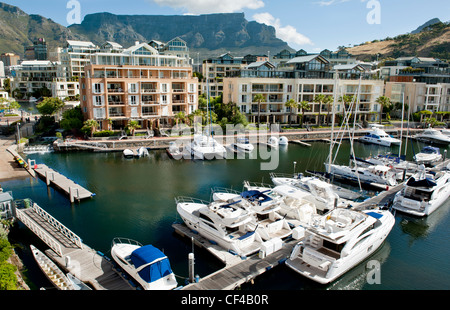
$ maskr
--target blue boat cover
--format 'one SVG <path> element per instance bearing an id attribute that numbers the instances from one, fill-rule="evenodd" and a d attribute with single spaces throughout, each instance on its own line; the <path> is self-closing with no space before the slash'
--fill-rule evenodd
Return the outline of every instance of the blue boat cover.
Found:
<path id="1" fill-rule="evenodd" d="M 271 201 L 273 199 L 259 191 L 255 190 L 249 190 L 251 191 L 246 191 L 241 193 L 241 197 L 242 197 L 251 201 L 258 201 L 260 205 L 265 202 Z"/>
<path id="2" fill-rule="evenodd" d="M 366 214 L 371 216 L 377 219 L 381 218 L 383 215 L 384 214 L 380 214 L 375 212 L 370 212 L 366 213 Z"/>
<path id="3" fill-rule="evenodd" d="M 144 268 L 138 273 L 142 279 L 149 283 L 153 282 L 172 273 L 169 260 L 168 259 L 163 252 L 151 245 L 146 245 L 132 252 L 131 259 L 136 268 L 150 263 L 158 259 L 165 258 Z"/>
<path id="4" fill-rule="evenodd" d="M 424 153 L 431 154 L 433 153 L 440 154 L 440 149 L 436 147 L 428 146 L 427 146 L 423 148 L 421 152 Z"/>
<path id="5" fill-rule="evenodd" d="M 415 187 L 424 187 L 429 188 L 433 187 L 437 185 L 438 184 L 428 178 L 416 180 L 414 179 L 416 178 L 412 177 L 407 181 L 406 185 L 408 186 Z"/>

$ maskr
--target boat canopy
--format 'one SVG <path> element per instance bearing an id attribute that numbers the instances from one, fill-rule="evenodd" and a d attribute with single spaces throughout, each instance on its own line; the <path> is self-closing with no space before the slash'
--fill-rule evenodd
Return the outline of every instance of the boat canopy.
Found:
<path id="1" fill-rule="evenodd" d="M 437 184 L 433 181 L 428 178 L 417 180 L 416 181 L 414 177 L 411 177 L 407 182 L 406 186 L 417 187 L 423 187 L 430 188 L 436 186 Z"/>
<path id="2" fill-rule="evenodd" d="M 251 190 L 249 191 L 245 191 L 241 193 L 241 195 L 242 197 L 251 201 L 257 201 L 260 205 L 266 202 L 268 202 L 272 200 L 272 198 L 264 194 L 264 192 L 259 191 L 255 190 Z"/>
<path id="3" fill-rule="evenodd" d="M 427 146 L 422 149 L 421 153 L 434 154 L 432 153 L 440 154 L 440 152 L 439 148 L 430 146 Z"/>
<path id="4" fill-rule="evenodd" d="M 169 260 L 168 259 L 163 252 L 151 245 L 147 245 L 142 247 L 141 247 L 132 252 L 131 259 L 133 263 L 137 269 L 144 266 L 142 270 L 138 272 L 138 273 L 142 279 L 149 283 L 153 282 L 168 275 L 172 273 Z"/>

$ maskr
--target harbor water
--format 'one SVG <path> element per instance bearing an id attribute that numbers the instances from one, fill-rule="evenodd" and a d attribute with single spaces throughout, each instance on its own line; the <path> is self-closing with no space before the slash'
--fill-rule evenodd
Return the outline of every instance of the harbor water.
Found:
<path id="1" fill-rule="evenodd" d="M 44 180 L 34 178 L 2 182 L 4 191 L 12 191 L 15 199 L 31 199 L 83 239 L 84 243 L 110 257 L 111 241 L 117 236 L 136 240 L 143 244 L 152 244 L 162 250 L 169 258 L 179 284 L 183 286 L 188 275 L 188 254 L 194 250 L 195 256 L 195 274 L 203 277 L 223 267 L 222 263 L 205 250 L 192 246 L 191 240 L 181 237 L 175 233 L 171 224 L 182 221 L 176 210 L 175 197 L 184 196 L 210 200 L 212 187 L 221 187 L 242 190 L 243 181 L 271 183 L 269 173 L 290 173 L 311 170 L 322 171 L 329 152 L 329 144 L 324 142 L 313 142 L 310 147 L 292 144 L 279 149 L 278 165 L 273 171 L 261 170 L 261 164 L 267 160 L 256 158 L 203 161 L 170 159 L 164 150 L 150 151 L 150 156 L 138 159 L 125 159 L 121 153 L 93 153 L 89 152 L 32 154 L 27 157 L 48 166 L 83 186 L 97 195 L 92 199 L 72 204 L 65 195 L 46 185 Z M 330 285 L 324 286 L 306 279 L 281 264 L 255 279 L 253 283 L 243 285 L 242 290 L 312 290 L 335 289 L 374 290 L 435 290 L 450 289 L 450 248 L 448 240 L 450 233 L 450 203 L 447 203 L 430 216 L 424 219 L 414 218 L 397 212 L 395 225 L 383 246 L 371 257 Z M 11 234 L 11 240 L 27 268 L 26 278 L 32 290 L 51 286 L 35 264 L 29 249 L 29 244 L 33 244 L 44 250 L 48 247 L 23 225 L 18 225 Z M 355 142 L 354 146 L 356 157 L 363 157 L 391 151 L 398 152 L 398 147 L 387 148 Z M 348 141 L 342 141 L 336 163 L 349 164 L 350 145 Z M 411 160 L 414 152 L 418 151 L 425 144 L 416 142 L 408 145 L 407 159 Z M 380 266 L 375 271 L 372 266 Z"/>

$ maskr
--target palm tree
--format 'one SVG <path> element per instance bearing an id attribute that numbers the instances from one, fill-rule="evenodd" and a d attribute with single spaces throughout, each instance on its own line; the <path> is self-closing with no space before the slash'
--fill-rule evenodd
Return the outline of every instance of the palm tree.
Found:
<path id="1" fill-rule="evenodd" d="M 309 111 L 311 107 L 310 106 L 308 101 L 301 101 L 298 106 L 301 110 L 302 111 L 301 126 L 303 126 L 304 119 L 304 115 L 305 111 Z"/>
<path id="2" fill-rule="evenodd" d="M 260 108 L 261 102 L 266 102 L 266 100 L 264 96 L 265 95 L 260 94 L 256 94 L 253 99 L 253 102 L 258 102 L 258 129 L 260 125 Z"/>
<path id="3" fill-rule="evenodd" d="M 179 121 L 181 121 L 185 120 L 186 117 L 184 112 L 182 111 L 178 112 L 174 117 L 175 121 L 176 121 L 176 125 L 178 125 Z"/>
<path id="4" fill-rule="evenodd" d="M 321 124 L 321 120 L 320 122 L 321 116 L 321 107 L 325 100 L 325 95 L 321 94 L 317 94 L 314 98 L 313 100 L 315 103 L 319 103 L 318 123 L 319 127 Z"/>
<path id="5" fill-rule="evenodd" d="M 285 103 L 285 107 L 290 108 L 290 114 L 289 121 L 290 125 L 292 124 L 292 120 L 291 116 L 294 114 L 293 111 L 294 109 L 299 107 L 299 105 L 294 99 L 290 99 Z"/>
<path id="6" fill-rule="evenodd" d="M 132 134 L 133 137 L 135 134 L 135 130 L 141 128 L 141 127 L 138 122 L 139 121 L 133 120 L 132 120 L 128 123 L 127 128 Z"/>
<path id="7" fill-rule="evenodd" d="M 96 120 L 90 119 L 86 121 L 85 121 L 83 125 L 84 125 L 82 129 L 83 130 L 88 131 L 89 129 L 91 137 L 93 136 L 93 134 L 95 131 L 99 126 L 98 122 Z"/>
<path id="8" fill-rule="evenodd" d="M 328 127 L 329 123 L 329 120 L 330 116 L 329 118 L 331 107 L 331 103 L 333 103 L 334 99 L 332 96 L 329 95 L 324 98 L 324 103 L 327 104 L 327 120 L 326 122 Z"/>
<path id="9" fill-rule="evenodd" d="M 379 121 L 380 125 L 382 122 L 382 118 L 383 108 L 386 108 L 390 106 L 391 104 L 391 99 L 385 96 L 381 96 L 376 99 L 376 101 L 379 105 L 380 103 L 380 117 Z"/>

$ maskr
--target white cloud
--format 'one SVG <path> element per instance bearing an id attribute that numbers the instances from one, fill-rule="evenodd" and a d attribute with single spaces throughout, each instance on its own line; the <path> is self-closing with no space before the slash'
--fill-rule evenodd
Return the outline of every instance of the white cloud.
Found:
<path id="1" fill-rule="evenodd" d="M 335 4 L 337 4 L 350 1 L 351 0 L 331 0 L 327 1 L 322 1 L 314 2 L 320 5 L 321 6 L 329 6 Z"/>
<path id="2" fill-rule="evenodd" d="M 289 43 L 297 46 L 308 45 L 314 45 L 312 41 L 309 38 L 302 34 L 298 33 L 296 29 L 290 25 L 284 26 L 281 25 L 280 19 L 274 17 L 269 13 L 258 13 L 253 16 L 253 18 L 256 22 L 267 24 L 265 25 L 273 26 L 276 30 L 277 37 Z"/>
<path id="3" fill-rule="evenodd" d="M 152 0 L 157 4 L 163 6 L 167 6 L 176 9 L 184 9 L 187 13 L 196 14 L 224 13 L 242 12 L 245 9 L 258 9 L 264 7 L 264 2 L 261 0 Z"/>

